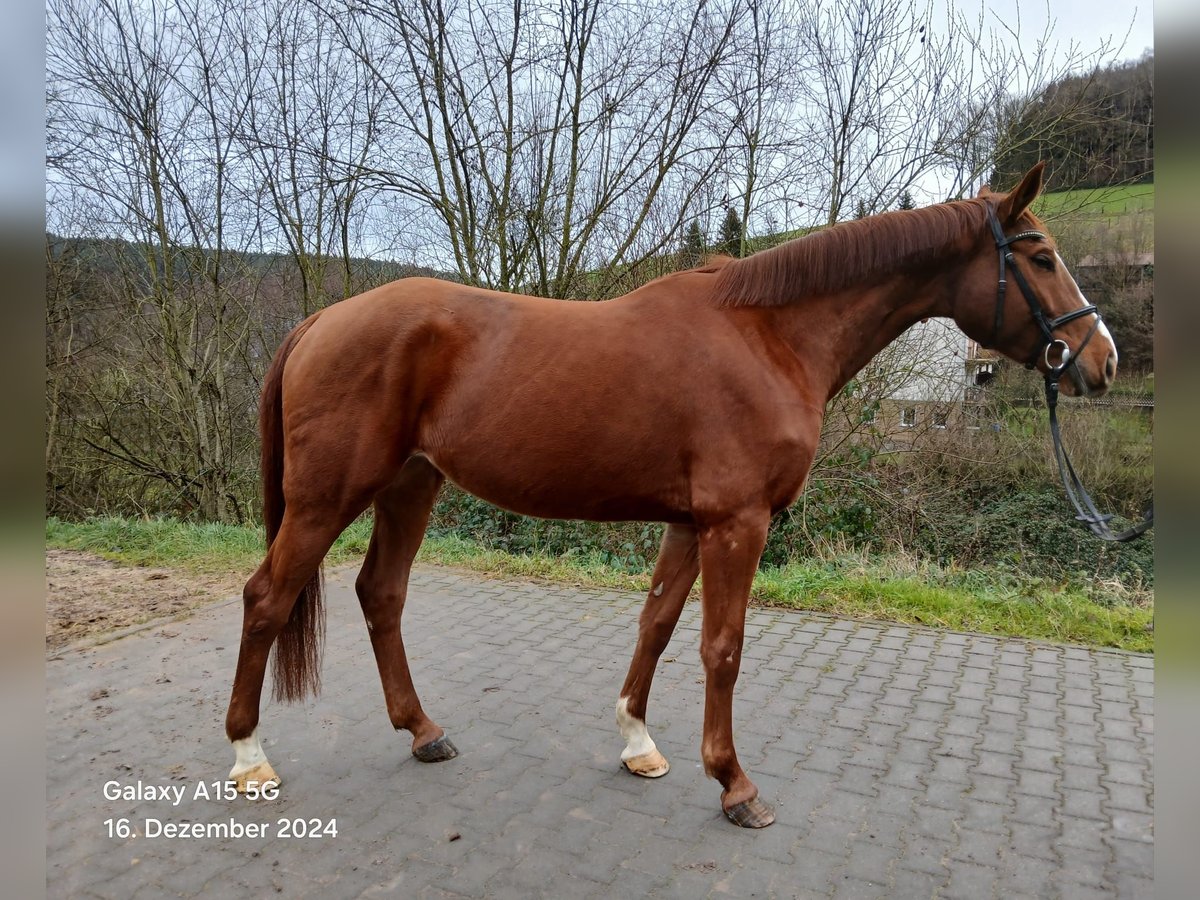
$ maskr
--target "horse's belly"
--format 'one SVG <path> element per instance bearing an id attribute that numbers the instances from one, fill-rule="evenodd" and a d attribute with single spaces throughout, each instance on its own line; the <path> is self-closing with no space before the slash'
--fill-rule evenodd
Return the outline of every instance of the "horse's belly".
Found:
<path id="1" fill-rule="evenodd" d="M 460 455 L 425 452 L 426 457 L 451 481 L 464 490 L 492 504 L 519 514 L 552 519 L 580 519 L 596 521 L 649 521 L 682 522 L 690 520 L 683 484 L 665 475 L 656 478 L 648 474 L 654 468 L 631 463 L 619 473 L 579 464 L 566 464 L 534 452 Z"/>

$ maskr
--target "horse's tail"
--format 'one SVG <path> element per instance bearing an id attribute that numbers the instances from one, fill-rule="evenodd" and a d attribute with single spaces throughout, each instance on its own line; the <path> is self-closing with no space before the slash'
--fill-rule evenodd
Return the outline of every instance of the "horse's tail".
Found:
<path id="1" fill-rule="evenodd" d="M 275 699 L 290 702 L 302 701 L 307 695 L 319 693 L 321 645 L 325 628 L 322 570 L 319 566 L 317 571 L 302 589 L 291 609 L 289 619 L 275 641 L 273 657 L 273 692 Z M 318 316 L 314 314 L 292 330 L 279 347 L 264 380 L 260 405 L 261 467 L 263 498 L 263 514 L 268 550 L 280 530 L 285 510 L 283 486 L 284 464 L 284 442 L 282 408 L 282 381 L 286 361 L 297 343 Z"/>

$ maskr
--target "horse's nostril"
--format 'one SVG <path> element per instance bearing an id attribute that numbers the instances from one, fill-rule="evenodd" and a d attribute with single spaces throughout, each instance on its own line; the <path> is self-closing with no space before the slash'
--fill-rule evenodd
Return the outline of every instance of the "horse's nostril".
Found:
<path id="1" fill-rule="evenodd" d="M 1107 359 L 1105 365 L 1105 373 L 1107 380 L 1111 381 L 1115 378 L 1117 362 L 1114 354 L 1110 354 Z"/>

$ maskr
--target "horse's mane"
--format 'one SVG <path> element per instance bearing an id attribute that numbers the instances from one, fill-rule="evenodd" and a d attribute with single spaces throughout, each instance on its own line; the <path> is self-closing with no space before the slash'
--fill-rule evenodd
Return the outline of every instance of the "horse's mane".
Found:
<path id="1" fill-rule="evenodd" d="M 704 270 L 715 272 L 717 279 L 712 299 L 720 306 L 775 306 L 788 304 L 809 295 L 828 294 L 928 262 L 944 254 L 966 231 L 979 232 L 985 227 L 986 207 L 984 199 L 976 198 L 911 210 L 896 211 L 839 224 L 741 259 L 718 259 L 710 261 Z"/>

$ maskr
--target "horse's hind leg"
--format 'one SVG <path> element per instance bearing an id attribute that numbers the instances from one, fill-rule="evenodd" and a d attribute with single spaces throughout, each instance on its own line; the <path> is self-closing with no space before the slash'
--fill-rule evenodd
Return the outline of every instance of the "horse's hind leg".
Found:
<path id="1" fill-rule="evenodd" d="M 623 764 L 630 772 L 647 777 L 658 777 L 668 772 L 669 764 L 648 734 L 645 723 L 649 692 L 657 663 L 672 635 L 687 597 L 699 573 L 697 531 L 689 526 L 668 525 L 665 531 L 646 603 L 640 618 L 638 643 L 616 707 L 617 724 L 627 744 L 621 755 Z"/>
<path id="2" fill-rule="evenodd" d="M 413 735 L 412 752 L 419 760 L 431 762 L 453 758 L 458 753 L 441 728 L 423 712 L 412 681 L 401 633 L 401 619 L 405 603 L 411 565 L 422 540 L 432 506 L 443 481 L 441 473 L 422 457 L 413 457 L 404 466 L 396 480 L 375 497 L 375 524 L 368 552 L 356 585 L 380 674 L 389 716 L 394 728 L 407 730 Z"/>
<path id="3" fill-rule="evenodd" d="M 271 647 L 287 623 L 301 592 L 319 571 L 322 559 L 347 522 L 325 510 L 315 510 L 305 513 L 298 504 L 287 508 L 279 531 L 272 543 L 264 560 L 245 586 L 242 637 L 231 697 L 226 719 L 226 731 L 236 753 L 236 762 L 228 777 L 237 783 L 238 790 L 246 790 L 248 783 L 265 784 L 280 781 L 264 754 L 257 734 L 262 688 Z M 319 641 L 318 631 L 310 635 L 310 640 Z M 310 597 L 307 602 L 318 603 L 320 597 Z"/>

